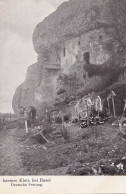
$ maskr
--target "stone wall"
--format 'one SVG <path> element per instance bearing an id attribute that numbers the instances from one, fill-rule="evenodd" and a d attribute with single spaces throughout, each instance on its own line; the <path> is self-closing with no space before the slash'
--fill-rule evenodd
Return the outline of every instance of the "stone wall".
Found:
<path id="1" fill-rule="evenodd" d="M 63 73 L 69 73 L 71 66 L 77 61 L 83 61 L 83 54 L 86 52 L 90 52 L 90 62 L 94 64 L 102 64 L 106 62 L 113 54 L 116 50 L 114 46 L 114 41 L 109 31 L 111 31 L 111 28 L 102 28 L 94 30 L 93 30 L 87 33 L 83 33 L 83 34 L 77 37 L 70 39 L 66 41 L 61 44 L 61 66 L 63 69 Z"/>

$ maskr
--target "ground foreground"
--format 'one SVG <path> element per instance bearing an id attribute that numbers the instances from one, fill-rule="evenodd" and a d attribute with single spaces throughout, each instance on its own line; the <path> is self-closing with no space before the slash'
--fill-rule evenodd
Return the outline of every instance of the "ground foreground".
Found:
<path id="1" fill-rule="evenodd" d="M 48 134 L 45 135 L 49 141 L 44 144 L 38 142 L 34 139 L 32 137 L 33 134 L 26 134 L 24 129 L 15 128 L 13 129 L 5 129 L 0 131 L 0 175 L 67 175 L 101 175 L 99 174 L 106 175 L 125 175 L 125 164 L 118 170 L 113 164 L 121 164 L 120 162 L 121 158 L 126 156 L 126 151 L 125 147 L 126 143 L 122 138 L 122 137 L 117 126 L 112 126 L 111 123 L 107 123 L 101 126 L 93 127 L 82 129 L 79 128 L 78 124 L 67 124 L 66 127 L 68 131 L 70 138 L 66 140 L 55 132 L 55 131 L 62 126 L 57 125 L 53 126 L 49 126 L 54 129 Z"/>

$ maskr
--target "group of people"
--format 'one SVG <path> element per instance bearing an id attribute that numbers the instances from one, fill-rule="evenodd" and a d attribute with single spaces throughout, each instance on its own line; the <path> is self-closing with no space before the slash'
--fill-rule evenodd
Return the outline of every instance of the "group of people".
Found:
<path id="1" fill-rule="evenodd" d="M 24 106 L 20 106 L 20 118 L 24 118 L 27 122 L 28 123 L 28 127 L 34 127 L 35 126 L 36 118 L 36 108 L 33 106 L 29 106 L 31 107 L 27 108 Z"/>

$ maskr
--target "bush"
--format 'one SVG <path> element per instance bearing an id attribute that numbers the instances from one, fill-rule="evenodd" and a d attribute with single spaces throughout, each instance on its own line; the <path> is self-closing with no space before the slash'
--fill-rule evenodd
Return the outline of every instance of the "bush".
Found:
<path id="1" fill-rule="evenodd" d="M 79 119 L 77 118 L 73 118 L 72 121 L 72 123 L 78 123 L 79 121 Z"/>
<path id="2" fill-rule="evenodd" d="M 71 100 L 70 99 L 69 97 L 65 97 L 64 102 L 65 104 L 69 104 Z"/>
<path id="3" fill-rule="evenodd" d="M 52 126 L 48 124 L 44 124 L 46 125 L 43 125 L 42 129 L 43 127 L 43 135 L 45 135 L 50 134 L 53 130 Z"/>
<path id="4" fill-rule="evenodd" d="M 69 121 L 70 117 L 69 115 L 64 115 L 64 121 L 67 122 Z"/>
<path id="5" fill-rule="evenodd" d="M 62 118 L 59 116 L 55 118 L 55 122 L 58 124 L 61 124 L 62 122 Z"/>

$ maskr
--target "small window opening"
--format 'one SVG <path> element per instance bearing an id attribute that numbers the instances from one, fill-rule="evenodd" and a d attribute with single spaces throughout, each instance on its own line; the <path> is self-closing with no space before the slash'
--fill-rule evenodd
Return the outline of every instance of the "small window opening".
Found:
<path id="1" fill-rule="evenodd" d="M 82 42 L 78 41 L 78 45 L 82 44 L 80 43 Z"/>

